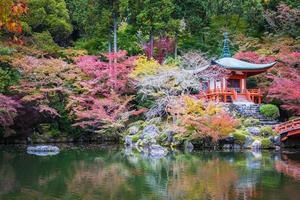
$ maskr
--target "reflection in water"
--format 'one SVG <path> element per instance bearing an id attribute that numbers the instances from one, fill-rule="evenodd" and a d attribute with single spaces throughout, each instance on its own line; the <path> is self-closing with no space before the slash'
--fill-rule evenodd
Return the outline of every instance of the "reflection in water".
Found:
<path id="1" fill-rule="evenodd" d="M 286 154 L 282 156 L 282 160 L 277 160 L 275 164 L 275 167 L 277 171 L 285 174 L 296 179 L 296 180 L 300 181 L 300 162 L 299 158 L 300 158 L 298 154 L 292 154 L 290 155 Z"/>
<path id="2" fill-rule="evenodd" d="M 267 152 L 198 152 L 187 154 L 176 152 L 171 152 L 165 158 L 155 159 L 139 153 L 127 150 L 103 149 L 79 149 L 64 150 L 58 155 L 50 157 L 40 157 L 23 153 L 0 151 L 0 199 L 20 199 L 31 200 L 36 199 L 40 200 L 47 199 L 85 199 L 89 200 L 100 199 L 171 199 L 210 199 L 214 200 L 225 199 L 295 199 L 300 188 L 299 171 L 300 157 L 293 157 Z M 284 191 L 279 193 L 276 191 Z"/>

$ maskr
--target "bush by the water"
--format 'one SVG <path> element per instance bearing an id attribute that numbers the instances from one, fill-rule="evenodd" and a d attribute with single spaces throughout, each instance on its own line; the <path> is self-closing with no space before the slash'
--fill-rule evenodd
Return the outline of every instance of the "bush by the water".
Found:
<path id="1" fill-rule="evenodd" d="M 265 149 L 268 149 L 273 148 L 273 145 L 271 141 L 269 140 L 271 139 L 265 138 L 261 140 L 261 147 Z"/>
<path id="2" fill-rule="evenodd" d="M 274 135 L 275 133 L 272 128 L 271 126 L 264 126 L 260 128 L 260 134 L 264 137 L 268 137 Z"/>
<path id="3" fill-rule="evenodd" d="M 266 105 L 262 105 L 260 108 L 260 113 L 266 117 L 270 119 L 275 119 L 279 117 L 279 110 L 277 106 L 272 104 L 264 104 Z"/>
<path id="4" fill-rule="evenodd" d="M 244 144 L 245 141 L 248 134 L 249 133 L 245 130 L 236 130 L 232 135 L 234 138 L 236 143 L 239 144 Z"/>

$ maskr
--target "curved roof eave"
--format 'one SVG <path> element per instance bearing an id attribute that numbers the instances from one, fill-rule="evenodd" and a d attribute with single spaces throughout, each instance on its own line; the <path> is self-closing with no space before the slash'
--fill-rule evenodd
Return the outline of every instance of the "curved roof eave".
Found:
<path id="1" fill-rule="evenodd" d="M 225 57 L 211 62 L 214 64 L 216 64 L 221 66 L 227 69 L 236 70 L 266 70 L 270 68 L 276 64 L 276 62 L 269 63 L 265 64 L 257 64 L 251 63 L 233 58 L 229 57 Z"/>

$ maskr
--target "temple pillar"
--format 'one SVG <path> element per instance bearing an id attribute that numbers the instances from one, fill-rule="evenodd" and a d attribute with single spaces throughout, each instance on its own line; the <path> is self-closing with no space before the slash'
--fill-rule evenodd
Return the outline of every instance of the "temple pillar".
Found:
<path id="1" fill-rule="evenodd" d="M 224 77 L 222 81 L 223 81 L 223 90 L 226 90 L 226 84 L 227 86 L 226 81 L 226 79 Z"/>
<path id="2" fill-rule="evenodd" d="M 241 80 L 241 90 L 244 94 L 246 87 L 245 80 L 243 77 Z"/>
<path id="3" fill-rule="evenodd" d="M 214 79 L 210 79 L 209 84 L 209 86 L 210 90 L 214 90 L 215 88 L 215 80 Z"/>

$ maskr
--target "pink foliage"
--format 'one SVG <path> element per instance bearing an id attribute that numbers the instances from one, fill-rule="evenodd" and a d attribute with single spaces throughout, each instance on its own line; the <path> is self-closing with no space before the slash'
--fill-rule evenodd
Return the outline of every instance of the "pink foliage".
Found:
<path id="1" fill-rule="evenodd" d="M 13 124 L 14 119 L 17 115 L 17 109 L 21 107 L 20 103 L 14 100 L 10 97 L 8 97 L 2 94 L 0 94 L 0 126 L 7 127 Z"/>
<path id="2" fill-rule="evenodd" d="M 300 63 L 300 52 L 291 52 L 286 48 L 281 48 L 281 51 L 275 56 L 264 56 L 266 57 L 260 56 L 255 52 L 240 52 L 235 55 L 235 58 L 255 63 L 263 63 L 272 62 L 276 60 L 279 61 L 273 69 L 274 75 L 268 75 L 265 77 L 273 80 L 270 86 L 267 90 L 267 100 L 278 100 L 282 103 L 281 108 L 290 111 L 295 114 L 300 115 L 300 90 L 298 89 L 300 86 L 300 73 L 297 67 Z"/>
<path id="3" fill-rule="evenodd" d="M 173 52 L 175 47 L 175 41 L 173 38 L 165 37 L 161 37 L 161 38 L 154 40 L 153 48 L 155 49 L 155 52 L 153 56 L 161 65 L 167 54 Z M 149 41 L 148 43 L 144 44 L 143 47 L 145 53 L 148 58 L 150 58 L 151 52 L 151 45 Z"/>
<path id="4" fill-rule="evenodd" d="M 47 105 L 39 105 L 39 112 L 42 113 L 47 113 L 51 115 L 52 116 L 56 117 L 60 117 L 60 116 L 56 109 L 52 108 Z"/>
<path id="5" fill-rule="evenodd" d="M 297 71 L 293 70 L 289 70 L 291 76 L 292 74 L 292 77 L 287 78 L 274 76 L 273 78 L 273 82 L 269 89 L 268 98 L 272 99 L 276 99 L 282 102 L 282 103 L 281 107 L 286 110 L 290 111 L 296 114 L 296 115 L 300 115 L 300 89 L 299 91 L 300 83 L 300 75 L 295 72 Z"/>
<path id="6" fill-rule="evenodd" d="M 78 59 L 77 64 L 82 70 L 85 73 L 90 76 L 93 80 L 81 82 L 81 85 L 90 89 L 94 86 L 98 85 L 97 91 L 102 92 L 104 96 L 112 90 L 118 93 L 123 93 L 128 85 L 129 81 L 128 75 L 131 71 L 134 65 L 134 61 L 135 57 L 126 58 L 127 52 L 125 51 L 120 51 L 117 53 L 103 54 L 108 60 L 109 62 L 101 61 L 95 56 L 83 56 Z"/>
<path id="7" fill-rule="evenodd" d="M 131 99 L 131 97 L 123 99 L 116 94 L 112 94 L 106 98 L 99 98 L 91 96 L 81 95 L 83 96 L 72 96 L 69 104 L 67 109 L 71 109 L 71 113 L 75 115 L 78 122 L 73 125 L 78 126 L 83 128 L 91 126 L 94 127 L 99 127 L 106 123 L 112 123 L 116 121 L 120 116 L 126 112 L 128 103 Z"/>

